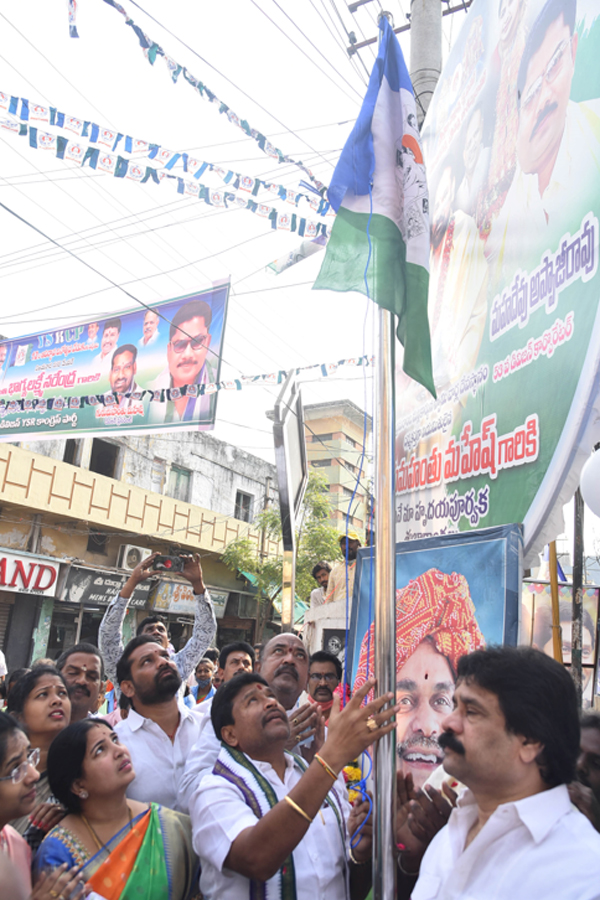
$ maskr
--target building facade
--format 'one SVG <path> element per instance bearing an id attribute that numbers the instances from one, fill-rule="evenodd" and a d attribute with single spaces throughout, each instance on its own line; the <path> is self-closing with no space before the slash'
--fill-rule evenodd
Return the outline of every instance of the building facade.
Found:
<path id="1" fill-rule="evenodd" d="M 277 553 L 278 546 L 252 525 L 256 513 L 277 498 L 274 466 L 203 432 L 174 435 L 87 438 L 0 445 L 0 645 L 5 651 L 9 671 L 41 657 L 56 658 L 62 650 L 79 640 L 97 641 L 98 627 L 107 606 L 138 562 L 150 553 L 199 552 L 218 619 L 218 645 L 234 639 L 256 640 L 256 593 L 241 575 L 231 572 L 220 560 L 227 543 L 247 535 L 263 554 Z M 124 628 L 125 639 L 133 635 L 138 621 L 152 610 L 166 615 L 173 644 L 179 649 L 191 634 L 194 607 L 191 589 L 174 575 L 142 584 L 133 595 Z"/>
<path id="2" fill-rule="evenodd" d="M 327 479 L 332 510 L 332 520 L 341 533 L 346 532 L 346 521 L 349 516 L 349 529 L 358 532 L 364 545 L 366 536 L 370 530 L 369 516 L 370 512 L 370 493 L 368 481 L 369 448 L 372 429 L 372 418 L 349 400 L 305 405 L 304 412 L 307 459 L 309 466 L 320 471 Z"/>

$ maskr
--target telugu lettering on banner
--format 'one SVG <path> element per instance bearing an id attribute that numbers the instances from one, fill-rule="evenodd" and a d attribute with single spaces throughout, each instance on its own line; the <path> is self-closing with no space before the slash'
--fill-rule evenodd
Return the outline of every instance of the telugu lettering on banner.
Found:
<path id="1" fill-rule="evenodd" d="M 227 280 L 206 291 L 67 327 L 0 342 L 0 441 L 79 434 L 119 433 L 124 429 L 141 433 L 187 429 L 211 429 L 215 423 L 217 395 L 229 289 Z"/>
<path id="2" fill-rule="evenodd" d="M 431 247 L 428 309 L 437 400 L 433 400 L 397 367 L 396 502 L 397 540 L 411 540 L 515 522 L 523 523 L 526 564 L 560 529 L 559 512 L 578 484 L 579 472 L 599 435 L 594 431 L 600 405 L 600 277 L 599 273 L 600 161 L 600 8 L 589 0 L 474 0 L 438 83 L 422 133 L 431 205 Z"/>

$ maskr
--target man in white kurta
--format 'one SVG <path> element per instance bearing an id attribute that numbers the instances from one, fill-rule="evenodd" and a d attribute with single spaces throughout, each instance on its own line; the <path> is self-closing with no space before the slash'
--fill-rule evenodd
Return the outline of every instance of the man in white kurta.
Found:
<path id="1" fill-rule="evenodd" d="M 360 706 L 373 682 L 356 694 L 341 713 L 334 715 L 320 756 L 308 766 L 283 750 L 291 732 L 286 712 L 263 677 L 250 673 L 236 676 L 220 688 L 214 698 L 211 713 L 214 728 L 223 745 L 212 774 L 205 776 L 189 803 L 194 846 L 201 859 L 200 888 L 205 900 L 250 900 L 251 896 L 295 897 L 299 900 L 344 900 L 366 896 L 369 884 L 370 842 L 361 840 L 353 851 L 349 852 L 346 822 L 351 813 L 340 772 L 346 762 L 394 726 L 384 725 L 396 708 L 379 713 L 385 698 Z M 358 823 L 349 822 L 350 834 Z"/>
<path id="2" fill-rule="evenodd" d="M 574 778 L 579 749 L 579 724 L 577 699 L 571 675 L 557 662 L 535 649 L 503 647 L 477 651 L 459 659 L 454 711 L 445 718 L 439 742 L 445 751 L 444 769 L 468 787 L 446 825 L 434 838 L 425 853 L 411 900 L 507 900 L 593 900 L 600 897 L 600 837 L 587 819 L 570 804 L 567 785 Z"/>

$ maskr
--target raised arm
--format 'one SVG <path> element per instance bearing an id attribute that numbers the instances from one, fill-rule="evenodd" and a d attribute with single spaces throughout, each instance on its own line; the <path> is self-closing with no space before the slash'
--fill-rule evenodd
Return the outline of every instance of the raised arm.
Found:
<path id="1" fill-rule="evenodd" d="M 374 685 L 374 681 L 369 681 L 349 702 L 343 711 L 335 714 L 335 706 L 329 721 L 328 735 L 319 755 L 327 767 L 317 759 L 312 762 L 300 780 L 287 795 L 289 800 L 281 801 L 251 827 L 245 829 L 236 837 L 224 862 L 224 866 L 248 878 L 266 881 L 274 875 L 304 836 L 312 820 L 317 816 L 324 799 L 333 785 L 333 775 L 337 777 L 343 767 L 381 737 L 395 728 L 395 723 L 388 720 L 397 712 L 397 707 L 382 708 L 393 699 L 393 694 L 388 694 L 361 707 L 361 702 Z M 296 810 L 298 806 L 307 818 Z M 339 710 L 339 697 L 335 702 Z"/>
<path id="2" fill-rule="evenodd" d="M 188 643 L 173 657 L 183 680 L 185 681 L 193 671 L 207 648 L 211 646 L 216 632 L 216 621 L 210 597 L 204 583 L 199 554 L 186 558 L 182 575 L 189 581 L 196 596 L 196 605 L 193 631 Z"/>
<path id="3" fill-rule="evenodd" d="M 123 624 L 129 601 L 136 587 L 153 573 L 152 566 L 157 554 L 154 553 L 136 566 L 123 586 L 120 592 L 107 608 L 99 628 L 99 648 L 103 658 L 107 677 L 116 685 L 116 669 L 117 663 L 123 651 Z"/>

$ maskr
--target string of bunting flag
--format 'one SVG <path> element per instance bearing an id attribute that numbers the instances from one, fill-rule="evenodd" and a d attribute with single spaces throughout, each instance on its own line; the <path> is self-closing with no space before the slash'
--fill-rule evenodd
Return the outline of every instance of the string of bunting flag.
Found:
<path id="1" fill-rule="evenodd" d="M 255 201 L 249 197 L 245 197 L 236 191 L 226 191 L 209 187 L 196 180 L 185 179 L 170 172 L 150 166 L 145 166 L 114 153 L 84 146 L 63 136 L 42 132 L 36 127 L 10 119 L 0 119 L 0 128 L 22 137 L 29 137 L 30 148 L 54 152 L 56 158 L 76 162 L 82 167 L 87 163 L 90 168 L 112 175 L 116 178 L 125 178 L 140 184 L 151 182 L 158 184 L 168 183 L 184 196 L 194 197 L 211 206 L 228 208 L 235 207 L 248 210 L 260 217 L 270 221 L 272 229 L 297 233 L 307 238 L 312 238 L 321 235 L 328 236 L 329 230 L 324 222 L 309 220 L 294 213 L 282 212 L 275 207 Z"/>
<path id="2" fill-rule="evenodd" d="M 147 397 L 153 403 L 178 400 L 183 397 L 195 398 L 216 393 L 223 390 L 238 391 L 249 385 L 280 385 L 292 370 L 296 375 L 311 370 L 319 370 L 323 377 L 332 376 L 340 366 L 372 367 L 374 363 L 374 356 L 361 356 L 343 359 L 336 362 L 317 364 L 269 373 L 250 376 L 241 375 L 239 378 L 204 384 L 189 384 L 181 387 L 156 390 L 141 389 L 119 396 L 112 392 L 79 396 L 45 398 L 41 397 L 10 399 L 0 399 L 0 418 L 8 413 L 52 410 L 58 412 L 68 409 L 78 409 L 85 406 L 116 406 L 122 397 L 138 402 Z M 35 380 L 25 379 L 10 386 L 14 392 L 33 393 L 41 389 L 42 375 L 37 386 Z"/>
<path id="3" fill-rule="evenodd" d="M 179 164 L 185 173 L 191 175 L 197 180 L 206 172 L 214 172 L 224 184 L 256 196 L 261 188 L 297 207 L 302 199 L 309 204 L 314 213 L 320 216 L 335 215 L 328 201 L 321 197 L 291 190 L 282 185 L 226 169 L 216 164 L 195 158 L 183 151 L 172 151 L 158 144 L 145 141 L 75 116 L 68 115 L 52 107 L 0 91 L 0 109 L 19 118 L 23 122 L 47 124 L 58 129 L 71 132 L 82 138 L 87 138 L 87 143 L 99 145 L 98 153 L 103 152 L 100 148 L 108 148 L 109 154 L 114 154 L 117 150 L 137 159 L 147 159 L 169 171 Z M 37 136 L 38 147 L 42 138 Z M 45 134 L 43 140 L 49 140 Z"/>
<path id="4" fill-rule="evenodd" d="M 188 69 L 167 55 L 161 46 L 150 38 L 128 15 L 125 9 L 115 0 L 105 0 L 103 1 L 120 13 L 124 18 L 127 25 L 131 27 L 138 39 L 141 48 L 148 61 L 152 66 L 159 55 L 164 59 L 173 82 L 177 83 L 180 76 L 199 94 L 201 98 L 218 107 L 219 113 L 225 115 L 229 122 L 239 128 L 249 137 L 255 140 L 262 152 L 281 163 L 287 163 L 295 166 L 305 173 L 314 185 L 317 193 L 323 196 L 327 186 L 317 179 L 312 172 L 303 163 L 283 154 L 281 150 L 273 145 L 262 133 L 251 127 L 247 121 L 239 117 L 233 110 L 202 82 L 190 73 Z"/>

